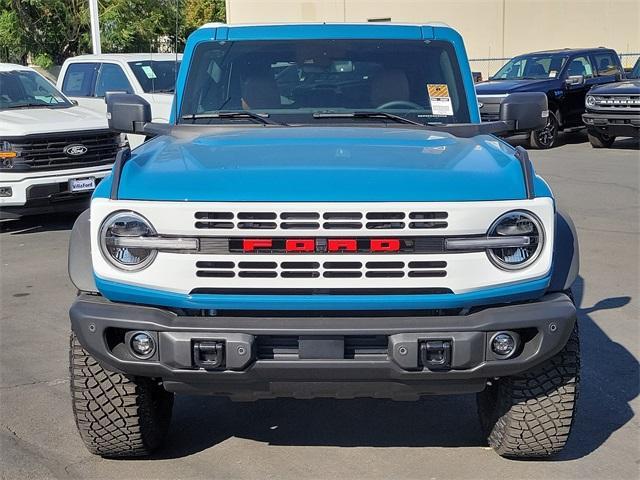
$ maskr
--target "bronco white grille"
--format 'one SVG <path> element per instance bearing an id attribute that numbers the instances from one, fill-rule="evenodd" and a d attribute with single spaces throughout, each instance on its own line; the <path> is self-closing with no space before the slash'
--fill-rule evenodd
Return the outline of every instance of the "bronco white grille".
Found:
<path id="1" fill-rule="evenodd" d="M 430 293 L 452 292 L 461 293 L 546 276 L 551 268 L 554 231 L 554 206 L 551 198 L 537 198 L 530 200 L 459 202 L 203 202 L 175 202 L 93 199 L 91 213 L 92 255 L 95 274 L 102 279 L 158 290 L 184 294 L 217 293 L 287 294 L 305 292 L 339 294 L 423 292 Z M 543 223 L 547 240 L 540 258 L 529 267 L 519 271 L 504 271 L 493 265 L 484 251 L 448 253 L 442 246 L 444 237 L 484 235 L 495 220 L 505 212 L 524 208 L 534 213 Z M 98 243 L 100 225 L 113 211 L 133 210 L 147 219 L 159 235 L 198 238 L 199 250 L 188 253 L 161 251 L 147 268 L 136 272 L 120 271 L 102 257 Z M 324 249 L 301 253 L 288 253 L 275 244 L 286 239 L 306 239 L 327 242 L 331 239 L 356 239 L 358 250 L 353 252 L 331 251 Z M 375 238 L 413 242 L 414 247 L 391 252 L 374 252 L 358 247 Z M 244 239 L 272 239 L 274 247 L 249 253 L 236 245 Z"/>

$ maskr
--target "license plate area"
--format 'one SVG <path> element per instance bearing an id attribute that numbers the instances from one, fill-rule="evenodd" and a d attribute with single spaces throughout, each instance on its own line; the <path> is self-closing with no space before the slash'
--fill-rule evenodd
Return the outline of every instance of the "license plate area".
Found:
<path id="1" fill-rule="evenodd" d="M 73 193 L 80 192 L 87 192 L 95 190 L 96 184 L 95 177 L 85 177 L 83 178 L 79 178 L 69 179 L 68 183 L 69 191 Z"/>

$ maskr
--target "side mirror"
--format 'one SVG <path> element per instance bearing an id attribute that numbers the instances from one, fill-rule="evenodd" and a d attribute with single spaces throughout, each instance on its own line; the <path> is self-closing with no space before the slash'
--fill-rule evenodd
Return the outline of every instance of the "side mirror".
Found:
<path id="1" fill-rule="evenodd" d="M 579 86 L 584 84 L 584 76 L 582 75 L 571 75 L 566 78 L 565 83 L 568 87 L 575 86 Z"/>
<path id="2" fill-rule="evenodd" d="M 500 120 L 506 122 L 514 124 L 515 130 L 522 131 L 536 130 L 545 127 L 549 113 L 547 96 L 543 93 L 539 92 L 531 92 L 529 93 L 514 93 L 506 96 L 500 105 Z"/>
<path id="3" fill-rule="evenodd" d="M 105 99 L 107 106 L 107 114 L 108 126 L 112 130 L 124 133 L 145 134 L 144 129 L 145 124 L 150 123 L 152 118 L 151 109 L 150 105 L 147 101 L 135 94 L 111 93 L 107 93 Z"/>

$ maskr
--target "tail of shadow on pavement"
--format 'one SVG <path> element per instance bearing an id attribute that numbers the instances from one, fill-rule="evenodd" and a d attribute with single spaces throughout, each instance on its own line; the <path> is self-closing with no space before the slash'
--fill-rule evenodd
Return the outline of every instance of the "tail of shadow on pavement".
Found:
<path id="1" fill-rule="evenodd" d="M 400 402 L 372 399 L 340 400 L 319 399 L 311 400 L 278 399 L 244 403 L 234 403 L 224 398 L 188 396 L 177 396 L 171 428 L 165 447 L 156 454 L 154 458 L 174 458 L 187 456 L 209 448 L 231 437 L 245 438 L 273 445 L 307 446 L 432 447 L 481 447 L 486 445 L 480 430 L 474 395 L 427 397 L 417 402 Z M 599 310 L 620 308 L 630 302 L 630 296 L 602 300 L 592 307 L 579 309 L 583 368 L 577 419 L 567 449 L 555 460 L 570 460 L 586 456 L 597 448 L 614 432 L 631 420 L 633 413 L 628 402 L 638 395 L 638 362 L 624 347 L 612 341 L 591 318 L 590 314 Z M 577 304 L 581 305 L 583 280 L 579 277 L 575 291 Z"/>
<path id="2" fill-rule="evenodd" d="M 592 306 L 583 306 L 584 279 L 579 276 L 573 287 L 573 291 L 578 311 L 582 363 L 580 388 L 577 413 L 570 438 L 566 448 L 556 459 L 561 460 L 570 460 L 584 457 L 598 448 L 616 431 L 622 427 L 635 416 L 629 402 L 637 397 L 640 391 L 640 368 L 637 358 L 622 345 L 612 340 L 591 317 L 591 313 L 607 310 L 615 310 L 626 306 L 631 300 L 630 296 L 613 297 L 600 300 Z M 615 317 L 600 322 L 616 322 Z"/>

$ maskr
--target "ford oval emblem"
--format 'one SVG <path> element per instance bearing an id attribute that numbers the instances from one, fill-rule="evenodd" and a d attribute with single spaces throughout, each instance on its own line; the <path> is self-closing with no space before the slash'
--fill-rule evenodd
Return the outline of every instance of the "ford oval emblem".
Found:
<path id="1" fill-rule="evenodd" d="M 79 144 L 71 144 L 66 146 L 63 150 L 66 155 L 71 156 L 79 156 L 85 154 L 88 150 L 88 149 L 85 145 Z"/>

